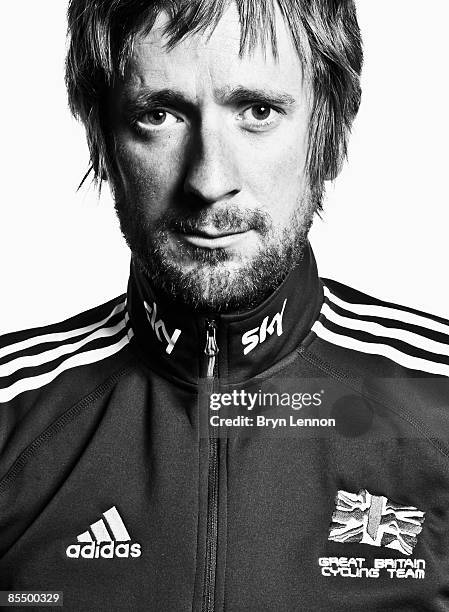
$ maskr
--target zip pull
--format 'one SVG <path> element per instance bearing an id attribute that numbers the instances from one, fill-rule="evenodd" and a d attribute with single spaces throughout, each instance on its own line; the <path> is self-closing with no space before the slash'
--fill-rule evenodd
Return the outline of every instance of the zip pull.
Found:
<path id="1" fill-rule="evenodd" d="M 204 351 L 208 358 L 208 362 L 207 375 L 208 378 L 213 378 L 214 374 L 215 365 L 216 357 L 219 351 L 216 339 L 216 334 L 217 326 L 216 322 L 212 320 L 208 320 L 206 326 L 206 345 Z"/>

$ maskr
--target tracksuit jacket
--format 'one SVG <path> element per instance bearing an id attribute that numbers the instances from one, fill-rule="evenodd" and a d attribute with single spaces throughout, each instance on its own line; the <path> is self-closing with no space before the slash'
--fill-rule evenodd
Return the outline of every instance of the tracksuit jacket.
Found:
<path id="1" fill-rule="evenodd" d="M 61 323 L 3 336 L 0 345 L 0 591 L 63 591 L 64 609 L 81 611 L 216 612 L 376 611 L 449 610 L 449 323 L 440 318 L 378 300 L 336 282 L 319 278 L 310 247 L 301 264 L 266 301 L 252 311 L 235 314 L 193 314 L 159 298 L 133 264 L 127 294 Z"/>

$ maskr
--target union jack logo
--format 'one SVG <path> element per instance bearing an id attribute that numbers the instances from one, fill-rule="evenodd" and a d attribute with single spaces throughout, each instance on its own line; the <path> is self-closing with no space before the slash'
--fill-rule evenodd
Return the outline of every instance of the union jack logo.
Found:
<path id="1" fill-rule="evenodd" d="M 362 490 L 355 494 L 340 490 L 336 497 L 336 508 L 333 514 L 328 539 L 335 542 L 344 543 L 359 543 L 395 549 L 406 555 L 411 555 L 417 542 L 417 536 L 422 530 L 425 513 L 412 506 L 406 506 L 395 503 L 383 496 L 376 496 L 371 494 L 366 490 Z"/>

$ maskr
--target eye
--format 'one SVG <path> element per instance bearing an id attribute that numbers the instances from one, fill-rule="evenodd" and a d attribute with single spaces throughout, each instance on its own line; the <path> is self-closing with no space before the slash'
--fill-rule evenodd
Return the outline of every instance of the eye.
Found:
<path id="1" fill-rule="evenodd" d="M 171 126 L 175 124 L 179 121 L 178 118 L 171 113 L 163 109 L 153 109 L 153 110 L 146 112 L 139 117 L 137 123 L 143 126 L 147 129 L 151 129 L 163 127 L 167 127 Z"/>
<path id="2" fill-rule="evenodd" d="M 243 123 L 243 127 L 250 131 L 264 131 L 276 127 L 281 119 L 281 115 L 285 114 L 285 112 L 270 105 L 270 104 L 261 102 L 253 104 L 239 114 L 238 119 Z"/>
<path id="3" fill-rule="evenodd" d="M 262 104 L 254 105 L 250 108 L 252 117 L 258 121 L 266 121 L 270 116 L 273 110 L 270 106 Z"/>

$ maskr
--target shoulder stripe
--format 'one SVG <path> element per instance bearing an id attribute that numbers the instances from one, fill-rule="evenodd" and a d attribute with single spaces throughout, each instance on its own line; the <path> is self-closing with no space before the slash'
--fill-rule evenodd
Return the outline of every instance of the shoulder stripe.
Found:
<path id="1" fill-rule="evenodd" d="M 442 333 L 431 330 L 427 328 L 421 327 L 404 322 L 382 317 L 361 315 L 343 308 L 337 305 L 327 298 L 325 298 L 325 302 L 335 313 L 347 318 L 353 319 L 355 321 L 363 321 L 371 323 L 376 323 L 386 328 L 397 329 L 410 332 L 442 344 L 445 345 L 449 345 L 449 336 Z"/>
<path id="2" fill-rule="evenodd" d="M 94 331 L 101 327 L 115 315 L 123 311 L 125 307 L 125 300 L 116 306 L 109 315 L 100 321 L 78 329 L 35 336 L 0 349 L 0 358 L 4 357 L 31 347 L 52 342 L 63 342 L 66 340 Z"/>
<path id="3" fill-rule="evenodd" d="M 388 337 L 384 335 L 375 335 L 362 331 L 350 329 L 339 325 L 329 320 L 322 316 L 319 320 L 329 331 L 358 340 L 362 342 L 383 344 L 388 345 L 407 355 L 420 358 L 434 362 L 449 365 L 449 357 L 440 354 L 436 354 L 425 351 L 405 342 Z"/>
<path id="4" fill-rule="evenodd" d="M 36 376 L 20 380 L 7 388 L 0 390 L 0 402 L 7 402 L 25 391 L 34 390 L 44 386 L 52 382 L 61 373 L 72 368 L 101 361 L 118 352 L 127 345 L 130 338 L 126 335 L 114 344 L 105 348 L 97 349 L 77 354 L 64 361 L 55 369 L 50 372 Z"/>
<path id="5" fill-rule="evenodd" d="M 335 295 L 324 285 L 324 295 L 332 302 L 337 305 L 358 315 L 385 318 L 395 321 L 399 321 L 416 326 L 421 327 L 444 334 L 449 337 L 449 325 L 444 324 L 427 317 L 403 310 L 399 310 L 395 308 L 383 305 L 363 304 L 357 304 L 345 301 L 339 298 Z"/>
<path id="6" fill-rule="evenodd" d="M 359 352 L 383 356 L 407 368 L 444 376 L 449 376 L 449 365 L 435 362 L 406 354 L 386 344 L 364 342 L 349 336 L 345 336 L 331 331 L 324 326 L 321 322 L 316 321 L 312 329 L 318 337 L 335 345 L 354 350 Z"/>
<path id="7" fill-rule="evenodd" d="M 449 357 L 449 344 L 446 344 L 432 340 L 426 337 L 413 332 L 398 328 L 384 326 L 374 322 L 353 318 L 345 317 L 332 310 L 328 304 L 323 304 L 321 313 L 330 321 L 342 327 L 365 332 L 377 336 L 395 339 L 401 341 L 419 349 L 439 355 L 443 355 Z"/>
<path id="8" fill-rule="evenodd" d="M 5 376 L 9 376 L 21 369 L 29 367 L 35 367 L 54 360 L 62 356 L 75 353 L 85 345 L 101 338 L 107 338 L 115 335 L 121 331 L 126 326 L 126 322 L 123 317 L 117 324 L 111 327 L 95 326 L 95 330 L 77 342 L 64 344 L 52 349 L 33 355 L 28 355 L 16 358 L 0 366 L 0 377 Z M 101 323 L 107 322 L 118 310 L 114 309 L 113 314 Z"/>
<path id="9" fill-rule="evenodd" d="M 0 367 L 0 382 L 0 403 L 7 402 L 24 392 L 38 389 L 50 383 L 62 373 L 72 368 L 101 361 L 117 353 L 128 344 L 134 335 L 130 323 L 125 300 L 117 305 L 106 318 L 88 326 L 60 333 L 48 334 L 31 338 L 26 341 L 16 344 L 22 351 L 24 342 L 28 343 L 28 348 L 38 345 L 44 338 L 44 343 L 53 342 L 55 338 L 62 341 L 90 331 L 91 333 L 75 342 L 62 344 L 48 350 L 30 355 L 21 354 Z"/>
<path id="10" fill-rule="evenodd" d="M 357 296 L 359 303 L 346 301 L 337 296 L 328 287 L 324 286 L 324 300 L 319 319 L 312 328 L 318 337 L 332 344 L 367 354 L 378 355 L 391 360 L 404 367 L 431 374 L 449 376 L 449 325 L 442 320 L 438 321 L 418 312 L 414 312 L 381 302 L 375 303 L 363 303 L 364 297 L 362 293 Z M 367 302 L 371 299 L 367 296 Z"/>

